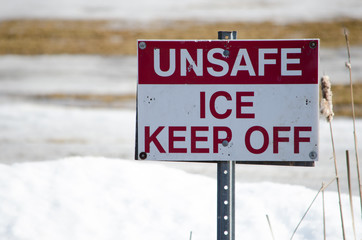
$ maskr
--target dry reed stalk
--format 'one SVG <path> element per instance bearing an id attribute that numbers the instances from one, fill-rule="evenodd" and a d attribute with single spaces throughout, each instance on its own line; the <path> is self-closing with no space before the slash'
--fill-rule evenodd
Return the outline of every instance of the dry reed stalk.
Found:
<path id="1" fill-rule="evenodd" d="M 338 170 L 336 157 L 334 140 L 333 135 L 332 122 L 334 114 L 333 112 L 332 97 L 331 85 L 330 80 L 328 76 L 324 75 L 321 79 L 322 100 L 321 103 L 321 114 L 326 117 L 327 121 L 329 122 L 331 138 L 333 152 L 333 156 L 335 169 L 335 174 L 337 186 L 339 202 L 340 213 L 343 239 L 346 239 L 345 234 L 344 222 L 343 217 L 342 203 L 341 198 L 341 194 Z"/>
<path id="2" fill-rule="evenodd" d="M 355 119 L 354 97 L 353 85 L 352 78 L 352 72 L 351 67 L 352 69 L 351 60 L 349 43 L 348 34 L 346 29 L 344 29 L 344 33 L 346 41 L 347 50 L 348 56 L 348 62 L 346 62 L 346 66 L 349 70 L 350 86 L 351 99 L 352 111 L 353 127 L 354 143 L 355 153 L 357 168 L 358 182 L 360 199 L 361 215 L 362 218 L 362 186 L 361 181 L 359 164 L 358 147 L 357 137 Z"/>
<path id="3" fill-rule="evenodd" d="M 268 223 L 269 227 L 272 237 L 273 240 L 275 240 L 274 234 L 273 231 L 270 220 L 268 214 L 266 214 L 266 216 Z"/>
<path id="4" fill-rule="evenodd" d="M 350 151 L 346 150 L 346 159 L 348 183 L 349 196 L 350 206 L 351 212 L 352 222 L 354 237 L 355 240 L 357 239 L 356 236 L 355 221 L 354 217 L 353 204 L 352 193 L 351 184 L 350 169 L 349 156 L 349 152 Z"/>
<path id="5" fill-rule="evenodd" d="M 309 206 L 304 214 L 298 224 L 293 232 L 292 236 L 291 236 L 290 240 L 292 240 L 297 230 L 307 214 L 312 206 L 316 199 L 320 193 L 321 192 L 323 192 L 333 181 L 337 179 L 336 177 L 334 178 L 326 185 L 323 184 L 321 188 L 319 190 Z"/>
<path id="6" fill-rule="evenodd" d="M 325 213 L 325 199 L 324 192 L 325 186 L 323 181 L 322 184 L 322 199 L 323 215 L 323 239 L 326 240 L 326 228 Z"/>

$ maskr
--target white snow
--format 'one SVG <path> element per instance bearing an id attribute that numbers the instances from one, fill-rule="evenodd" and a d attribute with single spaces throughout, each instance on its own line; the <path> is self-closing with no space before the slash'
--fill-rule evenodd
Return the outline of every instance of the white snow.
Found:
<path id="1" fill-rule="evenodd" d="M 194 240 L 205 240 L 216 239 L 216 180 L 206 177 L 187 173 L 153 163 L 90 157 L 73 157 L 50 162 L 27 163 L 10 165 L 0 165 L 0 239 L 9 240 L 27 239 L 38 240 L 76 240 L 147 239 L 168 240 L 173 239 L 189 239 L 190 230 Z M 236 239 L 272 239 L 266 219 L 268 213 L 276 239 L 289 239 L 298 223 L 317 192 L 301 186 L 266 182 L 262 183 L 236 183 Z M 322 196 L 320 195 L 301 225 L 293 239 L 323 239 L 323 225 Z M 325 199 L 327 240 L 342 239 L 337 197 L 335 192 L 325 192 Z M 349 239 L 353 236 L 350 213 L 347 196 L 343 195 L 343 202 L 346 232 Z M 354 197 L 356 225 L 358 236 L 362 236 L 362 228 L 358 204 L 358 198 Z"/>
<path id="2" fill-rule="evenodd" d="M 361 0 L 306 0 L 302 1 L 292 0 L 226 0 L 222 1 L 216 0 L 185 0 L 181 1 L 173 0 L 135 0 L 131 1 L 121 0 L 65 0 L 61 1 L 51 0 L 28 0 L 24 2 L 23 0 L 1 0 L 0 19 L 39 18 L 86 19 L 116 19 L 133 22 L 144 23 L 155 20 L 163 21 L 178 20 L 225 21 L 270 21 L 284 23 L 294 21 L 303 21 L 326 20 L 345 17 L 356 18 L 361 18 L 362 4 Z"/>
<path id="3" fill-rule="evenodd" d="M 6 163 L 53 160 L 70 156 L 101 156 L 111 158 L 133 159 L 134 155 L 135 133 L 135 110 L 107 109 L 81 109 L 73 107 L 56 106 L 45 103 L 25 103 L 20 101 L 0 103 L 0 141 L 1 147 L 0 162 Z M 237 182 L 252 182 L 269 181 L 307 186 L 317 190 L 321 185 L 322 181 L 326 182 L 333 178 L 334 174 L 333 156 L 330 138 L 329 126 L 324 119 L 320 119 L 320 135 L 319 160 L 314 168 L 256 166 L 241 165 L 237 167 L 236 172 Z M 343 190 L 347 193 L 345 154 L 345 150 L 350 150 L 354 194 L 357 194 L 357 178 L 355 169 L 352 120 L 337 118 L 333 122 L 333 131 Z M 172 163 L 168 162 L 163 165 L 212 177 L 216 177 L 216 168 L 215 164 L 187 163 Z M 361 134 L 362 130 L 362 120 L 358 118 L 357 123 L 358 142 L 362 142 Z"/>
<path id="4" fill-rule="evenodd" d="M 114 56 L 13 56 L 0 56 L 0 240 L 62 240 L 155 239 L 159 240 L 188 239 L 191 230 L 193 240 L 205 240 L 216 239 L 216 164 L 142 162 L 132 161 L 134 152 L 135 109 L 81 108 L 30 98 L 34 95 L 58 93 L 111 94 L 135 94 L 137 71 L 135 57 Z M 362 4 L 361 0 L 307 0 L 303 1 L 287 0 L 206 0 L 167 1 L 163 0 L 66 0 L 62 1 L 48 0 L 0 0 L 0 20 L 19 19 L 120 19 L 120 26 L 145 26 L 150 22 L 157 21 L 161 24 L 174 20 L 227 21 L 269 21 L 283 23 L 298 21 L 328 20 L 344 17 L 361 18 Z M 236 171 L 236 239 L 272 239 L 265 216 L 269 215 L 276 239 L 288 239 L 317 192 L 322 182 L 328 182 L 334 175 L 328 123 L 320 119 L 320 160 L 314 168 L 305 168 L 238 165 Z M 351 150 L 351 166 L 354 162 L 352 127 L 351 120 L 337 118 L 333 122 L 339 168 L 341 175 L 345 224 L 348 239 L 353 239 L 353 234 L 346 186 L 345 149 Z M 345 49 L 321 49 L 321 72 L 330 75 L 333 83 L 347 83 L 348 77 L 344 64 L 346 58 Z M 321 196 L 319 196 L 293 239 L 323 239 Z M 325 194 L 326 204 L 327 239 L 342 239 L 337 199 L 334 182 Z M 355 166 L 352 175 L 356 225 L 358 240 L 362 235 L 362 225 L 357 191 Z M 355 46 L 352 51 L 352 66 L 355 80 L 362 81 L 361 63 L 362 49 Z M 358 139 L 361 144 L 362 119 L 357 120 Z"/>
<path id="5" fill-rule="evenodd" d="M 0 93 L 5 94 L 27 95 L 32 94 L 71 93 L 115 94 L 135 94 L 136 90 L 137 72 L 137 56 L 110 56 L 88 55 L 42 55 L 32 56 L 10 55 L 2 55 L 0 59 Z M 332 84 L 349 84 L 349 80 L 348 69 L 344 66 L 347 59 L 347 53 L 345 48 L 321 48 L 320 59 L 320 75 L 327 74 L 330 76 Z M 351 52 L 353 75 L 354 82 L 362 82 L 362 47 L 352 47 Z"/>
<path id="6" fill-rule="evenodd" d="M 86 94 L 135 94 L 137 74 L 137 58 L 120 56 L 110 57 L 91 55 L 29 56 L 20 56 L 10 55 L 0 57 L 0 140 L 1 147 L 0 162 L 5 163 L 52 160 L 70 156 L 99 156 L 114 158 L 132 159 L 134 155 L 135 111 L 134 102 L 129 106 L 129 110 L 109 109 L 96 109 L 87 107 L 88 103 L 84 103 L 86 108 L 76 108 L 73 102 L 65 103 L 31 98 L 31 95 L 60 93 L 67 94 L 77 93 Z M 322 182 L 331 179 L 334 175 L 329 127 L 325 120 L 321 118 L 320 125 L 320 160 L 314 168 L 297 168 L 254 166 L 237 166 L 237 180 L 241 182 L 252 182 L 269 181 L 302 185 L 315 189 L 319 188 Z M 334 134 L 341 177 L 341 181 L 346 182 L 345 150 L 350 150 L 350 158 L 354 160 L 352 119 L 337 119 L 333 121 Z M 341 49 L 336 50 L 329 49 L 322 51 L 321 62 L 322 66 L 329 66 L 328 61 L 333 62 L 329 72 L 333 84 L 344 77 L 339 83 L 348 83 L 348 73 L 344 66 L 344 55 Z M 212 177 L 216 176 L 214 165 L 202 164 L 184 164 L 166 163 L 168 167 L 180 168 L 193 173 L 203 174 Z M 362 120 L 358 118 L 357 125 L 358 141 L 362 144 Z M 359 57 L 361 48 L 356 48 L 353 60 L 360 61 Z M 352 171 L 353 184 L 357 181 L 356 171 Z M 356 70 L 358 66 L 353 68 L 354 77 L 361 77 Z M 347 192 L 347 185 L 343 184 L 343 190 Z M 357 186 L 353 186 L 356 195 Z"/>
<path id="7" fill-rule="evenodd" d="M 108 94 L 115 94 L 136 93 L 137 68 L 137 58 L 134 56 L 115 56 L 83 55 L 40 55 L 34 56 L 12 55 L 4 55 L 0 57 L 0 92 L 7 94 L 38 94 L 61 93 L 85 93 Z"/>
<path id="8" fill-rule="evenodd" d="M 349 84 L 349 72 L 347 67 L 346 69 L 345 63 L 348 59 L 347 51 L 345 47 L 341 48 L 325 48 L 321 47 L 320 52 L 320 64 L 319 68 L 320 72 L 320 75 L 326 74 L 330 76 L 332 84 Z M 362 82 L 362 47 L 352 47 L 350 50 L 351 56 L 352 76 L 354 82 Z"/>
<path id="9" fill-rule="evenodd" d="M 10 240 L 31 239 L 78 239 L 188 239 L 189 232 L 193 230 L 193 239 L 216 239 L 216 164 L 140 162 L 132 161 L 134 152 L 135 109 L 82 108 L 30 98 L 32 95 L 49 93 L 134 94 L 136 86 L 136 57 L 65 56 L 0 56 L 0 163 L 0 239 Z M 334 175 L 329 127 L 325 120 L 320 120 L 320 161 L 312 168 L 238 165 L 236 169 L 237 190 L 236 235 L 243 239 L 269 239 L 270 235 L 265 215 L 269 214 L 277 239 L 289 238 L 301 217 L 323 182 L 328 182 Z M 339 168 L 343 193 L 347 192 L 345 161 L 345 150 L 350 149 L 352 172 L 353 194 L 358 195 L 353 146 L 352 123 L 350 119 L 336 118 L 333 122 Z M 320 197 L 293 239 L 322 239 L 322 214 Z M 327 227 L 328 239 L 341 239 L 338 204 L 335 192 L 328 192 L 326 196 L 327 205 Z M 348 237 L 352 237 L 347 195 L 343 199 Z M 359 232 L 361 228 L 358 199 L 354 197 L 355 211 Z M 362 119 L 357 119 L 357 133 L 362 132 Z M 328 190 L 335 191 L 335 183 Z M 358 139 L 362 142 L 360 133 Z"/>

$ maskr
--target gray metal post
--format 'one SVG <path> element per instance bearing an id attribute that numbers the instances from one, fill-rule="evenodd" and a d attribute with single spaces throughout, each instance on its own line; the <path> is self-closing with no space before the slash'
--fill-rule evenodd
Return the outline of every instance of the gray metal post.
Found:
<path id="1" fill-rule="evenodd" d="M 235 240 L 235 161 L 226 161 L 224 162 L 218 162 L 217 165 L 217 227 L 217 240 Z"/>
<path id="2" fill-rule="evenodd" d="M 235 240 L 235 161 L 219 161 L 217 164 L 217 240 Z M 236 31 L 228 32 L 230 31 L 218 31 L 218 39 L 230 39 L 228 40 L 236 39 Z"/>

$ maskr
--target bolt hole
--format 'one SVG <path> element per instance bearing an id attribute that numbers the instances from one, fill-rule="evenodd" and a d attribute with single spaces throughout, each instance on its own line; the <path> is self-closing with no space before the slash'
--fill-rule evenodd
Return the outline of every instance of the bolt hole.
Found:
<path id="1" fill-rule="evenodd" d="M 140 42 L 139 44 L 139 48 L 143 50 L 144 49 L 146 48 L 146 43 L 144 42 Z"/>
<path id="2" fill-rule="evenodd" d="M 226 190 L 228 190 L 228 185 L 225 185 L 224 188 Z"/>
<path id="3" fill-rule="evenodd" d="M 228 205 L 228 201 L 226 199 L 224 202 L 224 205 Z"/>
<path id="4" fill-rule="evenodd" d="M 313 49 L 317 47 L 317 43 L 315 41 L 311 41 L 309 44 L 310 48 Z"/>
<path id="5" fill-rule="evenodd" d="M 225 139 L 222 143 L 222 144 L 224 147 L 228 146 L 229 142 L 226 140 Z"/>
<path id="6" fill-rule="evenodd" d="M 147 158 L 147 153 L 143 152 L 142 151 L 139 155 L 139 157 L 143 160 Z"/>
<path id="7" fill-rule="evenodd" d="M 313 151 L 309 153 L 309 157 L 312 159 L 316 159 L 317 157 L 317 153 L 314 151 Z"/>
<path id="8" fill-rule="evenodd" d="M 224 235 L 227 236 L 228 235 L 228 231 L 224 231 Z"/>
<path id="9" fill-rule="evenodd" d="M 223 54 L 225 57 L 229 57 L 230 53 L 230 51 L 229 50 L 225 50 L 224 49 Z"/>

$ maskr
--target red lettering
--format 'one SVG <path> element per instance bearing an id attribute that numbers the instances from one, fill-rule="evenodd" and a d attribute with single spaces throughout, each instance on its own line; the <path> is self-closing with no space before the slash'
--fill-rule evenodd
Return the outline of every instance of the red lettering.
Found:
<path id="1" fill-rule="evenodd" d="M 253 113 L 242 113 L 242 107 L 253 107 L 253 102 L 243 102 L 242 99 L 243 96 L 254 96 L 254 92 L 236 92 L 236 118 L 255 118 L 255 114 Z"/>
<path id="2" fill-rule="evenodd" d="M 289 142 L 289 138 L 287 137 L 279 137 L 279 132 L 282 131 L 290 131 L 291 127 L 283 126 L 285 127 L 282 126 L 278 127 L 274 127 L 273 130 L 273 153 L 278 153 L 279 151 L 279 147 L 278 149 L 279 144 L 277 143 L 282 142 Z"/>
<path id="3" fill-rule="evenodd" d="M 185 137 L 183 136 L 174 136 L 174 132 L 177 131 L 186 131 L 186 126 L 177 126 L 171 127 L 170 125 L 169 130 L 169 153 L 187 153 L 187 149 L 185 148 L 175 148 L 174 146 L 174 142 L 179 141 L 185 141 Z"/>
<path id="4" fill-rule="evenodd" d="M 150 136 L 150 128 L 149 126 L 145 126 L 145 152 L 148 153 L 150 152 L 150 144 L 152 141 L 160 153 L 165 153 L 165 151 L 161 144 L 160 143 L 157 138 L 157 136 L 164 128 L 164 126 L 162 126 L 158 127 L 154 133 Z"/>
<path id="5" fill-rule="evenodd" d="M 232 99 L 229 93 L 224 91 L 218 91 L 213 94 L 210 99 L 210 110 L 213 116 L 218 119 L 224 119 L 228 117 L 229 117 L 232 111 L 231 109 L 227 109 L 225 113 L 221 114 L 216 111 L 215 104 L 216 99 L 221 96 L 225 97 L 229 102 Z"/>
<path id="6" fill-rule="evenodd" d="M 196 143 L 199 141 L 207 142 L 208 141 L 208 137 L 204 136 L 197 136 L 196 132 L 197 133 L 199 131 L 208 131 L 209 129 L 209 127 L 205 126 L 194 126 L 196 127 L 191 127 L 191 153 L 209 153 L 209 149 L 207 148 L 197 148 Z"/>
<path id="7" fill-rule="evenodd" d="M 231 141 L 232 137 L 232 132 L 230 128 L 226 127 L 214 127 L 213 130 L 213 151 L 214 153 L 218 153 L 218 145 L 222 143 L 225 140 L 229 142 Z M 225 132 L 226 134 L 226 138 L 219 138 L 219 132 Z"/>
<path id="8" fill-rule="evenodd" d="M 205 118 L 205 113 L 206 115 L 205 110 L 205 92 L 200 92 L 200 118 Z"/>
<path id="9" fill-rule="evenodd" d="M 294 153 L 298 153 L 300 152 L 300 148 L 299 143 L 302 142 L 310 142 L 310 138 L 308 137 L 300 137 L 300 132 L 303 131 L 312 131 L 312 127 L 295 127 L 294 130 Z"/>
<path id="10" fill-rule="evenodd" d="M 245 144 L 249 152 L 250 152 L 254 154 L 260 154 L 264 152 L 265 152 L 268 147 L 269 143 L 269 137 L 267 132 L 263 127 L 259 126 L 253 126 L 255 127 L 251 127 L 246 133 L 245 138 Z M 262 133 L 264 141 L 262 146 L 258 149 L 257 149 L 252 146 L 250 141 L 251 135 L 251 134 L 256 131 L 258 131 Z"/>

